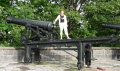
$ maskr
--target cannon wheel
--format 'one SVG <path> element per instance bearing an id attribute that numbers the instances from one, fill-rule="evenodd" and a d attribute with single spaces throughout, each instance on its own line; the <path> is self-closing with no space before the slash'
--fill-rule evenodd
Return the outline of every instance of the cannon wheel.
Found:
<path id="1" fill-rule="evenodd" d="M 79 71 L 83 66 L 80 64 L 77 65 Z"/>
<path id="2" fill-rule="evenodd" d="M 91 52 L 87 53 L 85 53 L 85 64 L 88 66 L 86 67 L 90 67 L 91 63 Z"/>
<path id="3" fill-rule="evenodd" d="M 85 64 L 88 66 L 86 67 L 90 67 L 91 63 L 91 45 L 90 44 L 86 44 L 85 49 Z"/>
<path id="4" fill-rule="evenodd" d="M 31 51 L 32 49 L 31 54 L 31 58 L 32 62 L 40 62 L 41 60 L 40 50 L 37 48 L 32 48 Z"/>

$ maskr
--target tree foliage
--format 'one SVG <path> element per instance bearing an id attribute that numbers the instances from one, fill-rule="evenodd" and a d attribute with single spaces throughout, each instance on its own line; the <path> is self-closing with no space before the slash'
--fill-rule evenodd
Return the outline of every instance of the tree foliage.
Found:
<path id="1" fill-rule="evenodd" d="M 113 34 L 119 34 L 119 32 L 115 30 L 105 29 L 104 30 L 101 26 L 101 24 L 120 24 L 120 19 L 119 21 L 120 17 L 120 0 L 91 0 L 90 2 L 86 2 L 85 6 L 84 7 L 84 13 L 85 13 L 84 15 L 89 24 L 90 24 L 89 29 L 89 30 L 94 31 L 92 30 L 96 31 L 95 35 L 97 36 L 101 36 L 105 35 L 103 36 Z"/>
<path id="2" fill-rule="evenodd" d="M 0 42 L 1 42 L 0 44 L 4 44 L 8 46 L 16 46 L 18 45 L 19 47 L 20 39 L 19 41 L 22 30 L 23 32 L 24 27 L 22 26 L 12 24 L 8 24 L 6 21 L 6 17 L 9 16 L 14 16 L 16 18 L 30 19 L 37 20 L 49 21 L 53 21 L 57 16 L 57 15 L 61 13 L 60 12 L 61 9 L 65 9 L 66 14 L 69 20 L 70 25 L 73 26 L 73 25 L 78 23 L 78 20 L 80 20 L 80 17 L 79 12 L 73 10 L 69 10 L 64 7 L 63 4 L 58 1 L 57 4 L 55 0 L 20 0 L 22 1 L 18 0 L 6 0 L 8 1 L 1 0 L 0 3 L 1 3 L 0 6 L 0 14 L 1 12 L 0 16 L 1 20 L 0 18 Z M 74 24 L 71 23 L 75 22 L 74 23 Z M 71 27 L 70 29 L 72 29 Z M 72 34 L 71 35 L 72 37 Z"/>
<path id="3" fill-rule="evenodd" d="M 118 35 L 120 33 L 116 30 L 104 29 L 101 27 L 101 24 L 105 23 L 110 24 L 108 23 L 115 24 L 119 24 L 120 22 L 120 0 L 0 0 L 0 45 L 13 46 L 19 46 L 20 42 L 20 37 L 22 30 L 23 32 L 24 27 L 22 26 L 12 24 L 8 24 L 6 21 L 6 17 L 9 16 L 13 16 L 16 18 L 31 19 L 35 20 L 52 21 L 56 18 L 59 13 L 60 15 L 60 10 L 63 9 L 64 9 L 68 19 L 68 24 L 69 34 L 71 38 L 80 38 L 85 37 L 83 38 L 90 37 L 105 36 L 109 35 L 114 34 Z"/>

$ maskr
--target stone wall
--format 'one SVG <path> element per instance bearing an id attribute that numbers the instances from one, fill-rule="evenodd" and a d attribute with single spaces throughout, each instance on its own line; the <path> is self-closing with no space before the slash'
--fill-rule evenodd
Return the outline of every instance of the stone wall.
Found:
<path id="1" fill-rule="evenodd" d="M 77 59 L 73 56 L 77 56 L 77 52 L 70 50 L 65 51 L 59 50 L 41 50 L 40 53 L 42 54 L 40 54 L 42 57 L 41 61 L 53 61 L 68 60 L 75 60 Z M 0 62 L 23 62 L 24 56 L 24 50 L 23 48 L 19 48 L 15 47 L 17 48 L 11 47 L 0 47 Z M 119 47 L 113 48 L 115 47 L 109 47 L 111 48 L 107 47 L 108 48 L 103 47 L 99 48 L 101 47 L 94 47 L 93 50 L 93 57 L 97 59 L 99 58 L 100 59 L 120 59 L 120 49 Z M 70 55 L 71 54 L 73 55 Z"/>
<path id="2" fill-rule="evenodd" d="M 112 59 L 119 60 L 120 58 L 120 47 L 94 47 L 93 50 L 93 56 L 98 59 L 98 58 L 101 59 Z"/>
<path id="3" fill-rule="evenodd" d="M 0 62 L 22 62 L 24 57 L 23 54 L 24 56 L 24 50 L 21 48 L 7 47 L 0 47 Z"/>

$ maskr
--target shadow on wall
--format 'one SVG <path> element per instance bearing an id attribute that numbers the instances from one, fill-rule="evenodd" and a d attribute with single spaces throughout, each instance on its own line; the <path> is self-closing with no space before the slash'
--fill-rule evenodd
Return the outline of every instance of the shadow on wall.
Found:
<path id="1" fill-rule="evenodd" d="M 117 48 L 112 48 L 112 59 L 119 60 L 120 60 L 120 47 L 115 47 Z"/>
<path id="2" fill-rule="evenodd" d="M 40 54 L 41 56 L 41 57 L 40 61 L 67 61 L 65 60 L 69 61 L 68 60 L 76 59 L 76 58 L 61 50 L 39 50 L 40 52 L 39 56 Z M 15 48 L 15 49 L 17 52 L 16 57 L 17 55 L 17 61 L 20 62 L 24 62 L 24 57 L 25 53 L 24 48 Z M 77 52 L 69 50 L 66 52 L 72 53 L 72 54 L 77 55 L 73 53 L 75 53 Z M 38 57 L 38 54 L 37 55 Z"/>
<path id="3" fill-rule="evenodd" d="M 17 61 L 20 62 L 24 62 L 24 57 L 25 51 L 24 53 L 24 48 L 16 48 L 15 46 L 15 50 L 17 51 Z"/>
<path id="4" fill-rule="evenodd" d="M 68 60 L 76 59 L 76 58 L 72 56 L 61 50 L 40 50 L 41 60 L 39 61 L 67 61 L 65 60 L 69 61 Z M 120 48 L 118 47 L 114 48 L 116 47 L 112 48 L 109 49 L 111 50 L 107 49 L 109 51 L 107 53 L 109 54 L 110 52 L 110 57 L 115 60 L 120 60 Z M 15 48 L 15 49 L 17 52 L 16 56 L 17 56 L 17 60 L 19 62 L 24 62 L 24 57 L 25 51 L 24 53 L 24 48 Z M 75 51 L 70 50 L 66 51 L 73 54 L 73 55 L 77 55 Z M 93 53 L 94 53 L 94 52 L 93 51 Z M 15 57 L 15 58 L 16 58 L 16 57 Z"/>
<path id="5" fill-rule="evenodd" d="M 62 61 L 66 60 L 64 61 L 68 60 L 72 60 L 73 57 L 74 59 L 74 57 L 61 50 L 40 50 L 41 60 L 42 61 Z M 73 52 L 69 50 L 69 51 L 66 52 Z"/>

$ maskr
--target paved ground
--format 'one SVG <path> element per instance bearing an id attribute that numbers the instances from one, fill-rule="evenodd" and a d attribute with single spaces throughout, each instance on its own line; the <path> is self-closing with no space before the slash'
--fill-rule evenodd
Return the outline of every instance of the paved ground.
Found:
<path id="1" fill-rule="evenodd" d="M 31 63 L 32 64 L 18 63 L 0 63 L 0 71 L 78 71 L 76 65 L 76 61 L 61 62 L 57 62 L 53 61 L 54 62 L 43 62 L 39 64 Z M 106 71 L 120 71 L 120 61 L 115 60 L 111 60 L 105 59 L 103 61 L 102 59 L 93 61 L 92 62 L 91 68 L 86 68 L 86 66 L 80 71 L 101 71 L 103 70 L 98 70 L 97 67 L 104 68 L 105 70 Z"/>
<path id="2" fill-rule="evenodd" d="M 112 60 L 106 59 L 102 60 L 104 59 L 98 59 L 100 60 L 91 61 L 93 62 L 91 66 L 91 67 L 96 69 L 97 67 L 101 67 L 102 68 L 106 70 L 104 71 L 120 71 L 120 61 L 116 60 Z M 99 70 L 97 68 L 97 71 L 101 71 Z"/>

